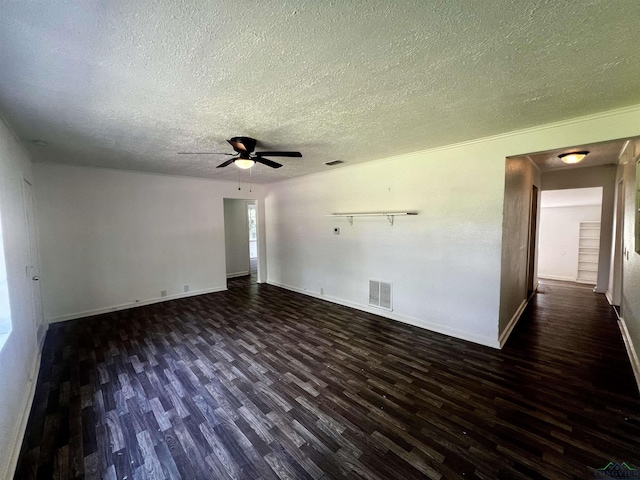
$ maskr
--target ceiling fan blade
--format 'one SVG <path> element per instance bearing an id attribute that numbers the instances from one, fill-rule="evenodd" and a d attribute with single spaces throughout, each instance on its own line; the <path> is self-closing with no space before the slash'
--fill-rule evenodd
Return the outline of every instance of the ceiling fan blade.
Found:
<path id="1" fill-rule="evenodd" d="M 231 153 L 211 152 L 177 152 L 177 154 L 194 155 L 223 155 L 234 156 L 236 155 Z"/>
<path id="2" fill-rule="evenodd" d="M 260 163 L 268 166 L 274 168 L 278 168 L 282 167 L 282 164 L 276 162 L 265 158 L 259 157 L 254 157 L 253 159 L 256 163 Z"/>
<path id="3" fill-rule="evenodd" d="M 228 160 L 217 166 L 216 168 L 222 168 L 227 166 L 233 163 L 236 159 L 237 158 L 233 158 L 233 159 Z"/>
<path id="4" fill-rule="evenodd" d="M 259 157 L 263 156 L 270 156 L 291 157 L 302 157 L 302 154 L 300 152 L 290 151 L 263 151 L 261 152 L 256 152 L 255 155 Z"/>

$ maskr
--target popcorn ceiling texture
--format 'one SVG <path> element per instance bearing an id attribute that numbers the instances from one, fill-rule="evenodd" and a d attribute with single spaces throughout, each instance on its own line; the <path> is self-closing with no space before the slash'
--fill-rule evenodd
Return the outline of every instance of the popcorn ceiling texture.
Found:
<path id="1" fill-rule="evenodd" d="M 483 0 L 323 1 L 308 0 L 216 1 L 80 2 L 48 0 L 22 2 L 4 0 L 0 17 L 0 110 L 24 141 L 46 140 L 48 147 L 28 146 L 35 160 L 197 176 L 236 179 L 236 168 L 215 169 L 227 156 L 177 156 L 177 151 L 232 151 L 224 140 L 236 135 L 252 136 L 260 141 L 258 148 L 301 150 L 303 159 L 284 158 L 278 171 L 260 165 L 253 169 L 254 181 L 264 182 L 330 169 L 322 163 L 342 158 L 348 165 L 640 103 L 640 51 L 635 33 L 640 16 L 638 0 L 600 1 Z"/>

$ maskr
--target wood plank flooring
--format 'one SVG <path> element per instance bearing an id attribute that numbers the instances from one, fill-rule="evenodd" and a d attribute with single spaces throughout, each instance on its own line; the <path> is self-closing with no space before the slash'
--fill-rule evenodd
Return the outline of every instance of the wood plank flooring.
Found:
<path id="1" fill-rule="evenodd" d="M 594 478 L 595 470 L 618 461 L 640 469 L 640 401 L 613 312 L 602 295 L 558 285 L 543 285 L 501 352 L 265 285 L 251 286 L 52 325 L 46 340 L 36 394 L 15 479 L 290 479 L 553 478 Z"/>

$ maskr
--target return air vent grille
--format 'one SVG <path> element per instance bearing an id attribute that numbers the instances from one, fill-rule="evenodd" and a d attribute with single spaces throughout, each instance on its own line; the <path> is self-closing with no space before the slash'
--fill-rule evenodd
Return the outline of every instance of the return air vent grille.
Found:
<path id="1" fill-rule="evenodd" d="M 392 311 L 392 283 L 382 282 L 374 280 L 370 280 L 369 285 L 369 305 Z"/>

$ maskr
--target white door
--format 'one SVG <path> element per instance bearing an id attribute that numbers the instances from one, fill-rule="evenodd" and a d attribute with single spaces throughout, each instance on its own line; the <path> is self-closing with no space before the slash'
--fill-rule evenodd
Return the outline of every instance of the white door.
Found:
<path id="1" fill-rule="evenodd" d="M 44 323 L 39 276 L 39 258 L 37 244 L 34 203 L 33 198 L 33 187 L 28 181 L 24 180 L 23 185 L 23 192 L 28 236 L 27 236 L 29 256 L 28 260 L 28 264 L 25 268 L 26 274 L 30 280 L 32 294 L 33 314 L 39 342 L 41 339 L 41 335 L 45 332 L 42 327 Z"/>

